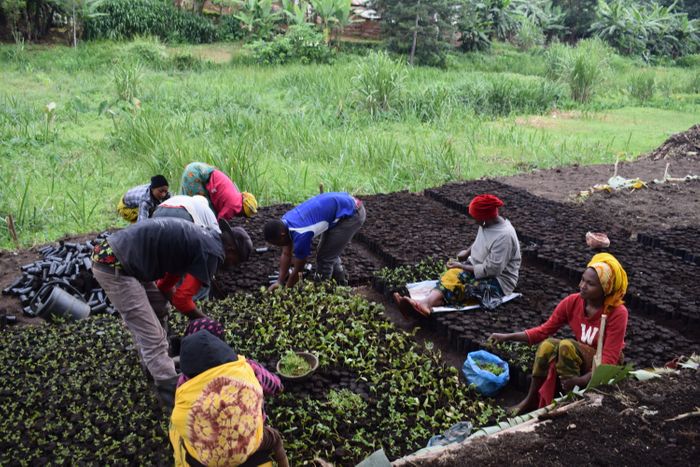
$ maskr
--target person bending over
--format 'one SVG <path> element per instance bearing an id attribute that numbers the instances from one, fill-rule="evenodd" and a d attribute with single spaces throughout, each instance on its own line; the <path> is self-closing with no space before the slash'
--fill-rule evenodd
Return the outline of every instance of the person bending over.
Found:
<path id="1" fill-rule="evenodd" d="M 339 285 L 347 285 L 347 279 L 340 257 L 343 251 L 366 220 L 366 213 L 362 201 L 345 192 L 328 192 L 316 196 L 295 207 L 278 220 L 268 221 L 264 227 L 264 237 L 267 242 L 282 248 L 278 281 L 270 286 L 270 291 L 282 285 L 289 287 L 295 285 L 311 252 L 314 237 L 322 235 L 316 251 L 317 275 L 320 280 L 334 279 Z M 289 272 L 290 264 L 294 268 Z"/>
<path id="2" fill-rule="evenodd" d="M 185 381 L 177 388 L 174 408 L 170 421 L 169 437 L 173 447 L 176 466 L 220 465 L 256 466 L 273 458 L 279 467 L 288 467 L 288 461 L 280 433 L 266 424 L 263 408 L 265 389 L 256 373 L 253 364 L 207 330 L 200 330 L 182 339 L 180 361 Z M 277 378 L 263 369 L 268 377 Z M 283 389 L 279 383 L 277 390 Z"/>
<path id="3" fill-rule="evenodd" d="M 129 190 L 120 200 L 117 206 L 117 211 L 125 220 L 131 223 L 140 222 L 148 218 L 156 207 L 170 196 L 168 182 L 164 176 L 160 175 L 156 175 L 151 178 L 150 184 L 140 185 Z"/>

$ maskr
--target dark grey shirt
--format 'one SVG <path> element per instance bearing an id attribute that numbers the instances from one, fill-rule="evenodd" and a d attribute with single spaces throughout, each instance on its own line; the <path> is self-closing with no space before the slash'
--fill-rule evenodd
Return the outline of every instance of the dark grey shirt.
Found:
<path id="1" fill-rule="evenodd" d="M 115 233 L 108 238 L 108 242 L 125 273 L 145 282 L 160 279 L 167 273 L 178 275 L 190 274 L 207 286 L 225 256 L 223 246 L 218 233 L 182 219 L 174 218 L 155 218 L 140 222 Z"/>

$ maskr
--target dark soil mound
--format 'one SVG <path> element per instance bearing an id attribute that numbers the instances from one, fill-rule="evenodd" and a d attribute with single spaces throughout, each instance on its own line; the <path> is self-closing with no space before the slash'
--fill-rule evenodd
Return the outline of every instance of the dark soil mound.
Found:
<path id="1" fill-rule="evenodd" d="M 575 408 L 548 422 L 539 425 L 534 432 L 508 434 L 495 438 L 477 440 L 459 450 L 430 461 L 414 462 L 409 465 L 432 466 L 480 465 L 486 466 L 523 465 L 696 465 L 700 450 L 700 417 L 674 418 L 697 409 L 697 402 L 700 398 L 700 371 L 685 370 L 678 374 L 641 383 L 632 381 L 621 384 L 621 391 L 606 391 L 601 406 L 589 405 Z"/>
<path id="2" fill-rule="evenodd" d="M 647 157 L 654 160 L 658 160 L 663 158 L 668 159 L 676 159 L 700 155 L 700 125 L 695 125 L 684 132 L 678 133 L 673 135 L 664 142 L 660 147 L 649 153 Z"/>

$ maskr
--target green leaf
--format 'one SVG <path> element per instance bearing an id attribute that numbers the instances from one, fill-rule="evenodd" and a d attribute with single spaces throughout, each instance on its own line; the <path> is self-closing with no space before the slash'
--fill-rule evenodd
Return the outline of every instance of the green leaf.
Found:
<path id="1" fill-rule="evenodd" d="M 627 378 L 632 370 L 632 365 L 629 364 L 625 366 L 601 365 L 596 368 L 586 389 L 589 390 L 602 385 L 606 385 L 615 384 Z"/>

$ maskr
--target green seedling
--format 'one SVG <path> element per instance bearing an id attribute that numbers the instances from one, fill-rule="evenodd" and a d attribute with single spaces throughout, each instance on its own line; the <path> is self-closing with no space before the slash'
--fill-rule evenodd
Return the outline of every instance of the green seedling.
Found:
<path id="1" fill-rule="evenodd" d="M 303 358 L 292 351 L 287 351 L 280 361 L 280 369 L 283 374 L 287 376 L 301 376 L 309 372 L 311 368 L 308 362 Z"/>
<path id="2" fill-rule="evenodd" d="M 495 375 L 496 376 L 498 376 L 503 373 L 504 369 L 500 366 L 496 364 L 480 361 L 476 361 L 476 365 L 481 369 L 485 371 L 489 372 Z"/>

